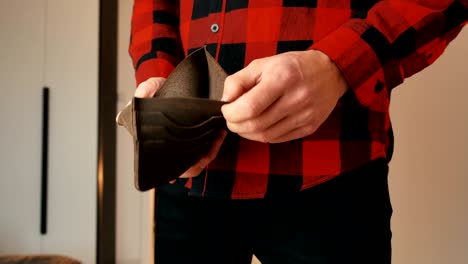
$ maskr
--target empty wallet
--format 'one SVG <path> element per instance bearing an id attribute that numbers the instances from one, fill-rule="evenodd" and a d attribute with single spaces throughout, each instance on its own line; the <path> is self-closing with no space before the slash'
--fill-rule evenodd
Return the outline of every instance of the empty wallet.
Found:
<path id="1" fill-rule="evenodd" d="M 223 91 L 224 84 L 227 74 L 204 47 L 193 52 L 177 66 L 153 98 L 135 98 L 117 115 L 117 123 L 126 128 L 133 137 L 134 149 L 134 180 L 136 188 L 142 192 L 159 186 L 177 178 L 207 154 L 222 129 L 226 129 L 226 123 L 221 112 L 221 107 L 225 102 L 220 101 Z"/>

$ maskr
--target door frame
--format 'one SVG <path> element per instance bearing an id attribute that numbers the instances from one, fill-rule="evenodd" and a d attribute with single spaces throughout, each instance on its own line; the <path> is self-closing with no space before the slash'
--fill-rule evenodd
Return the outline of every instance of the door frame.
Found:
<path id="1" fill-rule="evenodd" d="M 115 121 L 117 102 L 117 48 L 118 16 L 118 0 L 100 0 L 99 35 L 99 47 L 98 116 L 98 135 L 97 188 L 97 208 L 96 263 L 115 263 L 116 225 L 116 128 Z"/>

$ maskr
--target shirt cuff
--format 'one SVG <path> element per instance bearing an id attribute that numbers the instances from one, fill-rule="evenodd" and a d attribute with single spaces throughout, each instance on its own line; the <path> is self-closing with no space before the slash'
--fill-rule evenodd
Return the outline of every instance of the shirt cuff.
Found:
<path id="1" fill-rule="evenodd" d="M 156 59 L 151 59 L 144 62 L 137 68 L 135 75 L 137 88 L 140 83 L 152 77 L 160 77 L 167 78 L 173 70 L 174 70 L 175 66 L 165 59 L 155 58 Z"/>
<path id="2" fill-rule="evenodd" d="M 370 31 L 376 30 L 363 20 L 355 19 L 348 22 L 322 39 L 312 45 L 309 49 L 315 49 L 327 54 L 341 71 L 348 85 L 354 92 L 361 105 L 369 107 L 381 92 L 388 91 L 392 88 L 391 86 L 395 86 L 403 81 L 397 62 L 392 60 L 386 62 L 384 67 L 382 66 L 379 58 L 370 44 L 362 36 Z M 392 83 L 387 83 L 385 77 L 391 77 Z"/>

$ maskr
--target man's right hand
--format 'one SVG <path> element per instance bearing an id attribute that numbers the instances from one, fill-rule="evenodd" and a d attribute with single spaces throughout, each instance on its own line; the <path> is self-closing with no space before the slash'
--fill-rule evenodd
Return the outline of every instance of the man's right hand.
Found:
<path id="1" fill-rule="evenodd" d="M 198 176 L 202 171 L 211 161 L 215 159 L 217 155 L 227 133 L 226 131 L 222 130 L 219 137 L 215 141 L 209 152 L 195 164 L 180 176 L 180 178 L 188 178 Z M 134 94 L 135 97 L 142 98 L 146 98 L 153 97 L 159 89 L 161 89 L 166 79 L 161 77 L 153 77 L 139 84 Z M 175 181 L 170 182 L 174 183 Z"/>

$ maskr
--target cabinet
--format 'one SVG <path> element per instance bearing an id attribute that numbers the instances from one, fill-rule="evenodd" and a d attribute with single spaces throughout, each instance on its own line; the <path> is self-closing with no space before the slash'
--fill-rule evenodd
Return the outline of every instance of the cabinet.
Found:
<path id="1" fill-rule="evenodd" d="M 0 165 L 0 254 L 62 254 L 79 259 L 85 263 L 94 263 L 96 258 L 97 188 L 97 142 L 98 80 L 99 0 L 70 1 L 56 0 L 20 0 L 12 1 L 0 0 Z M 50 92 L 49 115 L 47 233 L 42 235 L 40 231 L 41 194 L 42 87 L 49 87 Z"/>

